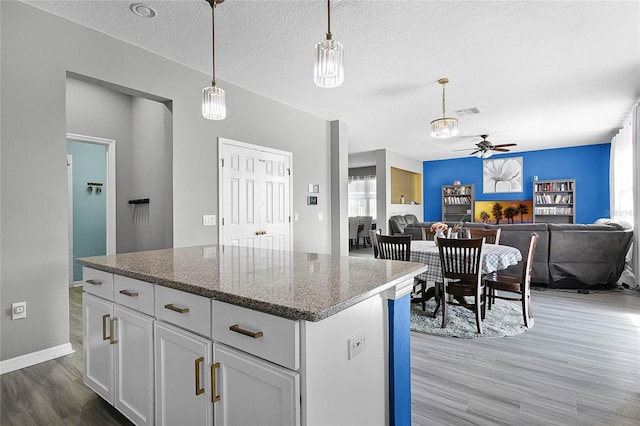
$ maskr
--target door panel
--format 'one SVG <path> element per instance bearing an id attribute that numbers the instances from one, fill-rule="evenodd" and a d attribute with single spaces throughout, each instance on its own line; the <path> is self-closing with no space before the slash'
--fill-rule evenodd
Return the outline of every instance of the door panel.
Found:
<path id="1" fill-rule="evenodd" d="M 253 148 L 225 143 L 220 144 L 220 151 L 223 162 L 221 169 L 221 195 L 220 208 L 223 221 L 221 232 L 221 243 L 229 245 L 290 250 L 291 246 L 291 226 L 290 219 L 291 213 L 290 190 L 291 181 L 289 173 L 291 157 L 288 155 L 260 150 L 260 147 Z"/>

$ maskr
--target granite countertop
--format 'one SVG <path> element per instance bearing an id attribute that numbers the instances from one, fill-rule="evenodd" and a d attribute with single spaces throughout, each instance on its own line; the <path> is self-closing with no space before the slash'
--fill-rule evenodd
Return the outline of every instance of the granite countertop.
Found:
<path id="1" fill-rule="evenodd" d="M 148 251 L 102 256 L 79 258 L 77 262 L 88 267 L 172 288 L 283 317 L 311 321 L 319 321 L 425 271 L 427 267 L 421 263 L 343 256 L 214 245 Z"/>

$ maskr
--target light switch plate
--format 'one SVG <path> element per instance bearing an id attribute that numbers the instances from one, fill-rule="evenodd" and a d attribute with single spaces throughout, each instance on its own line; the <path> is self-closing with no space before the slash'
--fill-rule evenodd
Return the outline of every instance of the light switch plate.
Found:
<path id="1" fill-rule="evenodd" d="M 216 219 L 216 215 L 203 215 L 203 226 L 214 226 L 217 224 Z"/>
<path id="2" fill-rule="evenodd" d="M 12 303 L 11 308 L 12 320 L 21 319 L 26 318 L 26 301 L 22 302 L 20 302 Z"/>

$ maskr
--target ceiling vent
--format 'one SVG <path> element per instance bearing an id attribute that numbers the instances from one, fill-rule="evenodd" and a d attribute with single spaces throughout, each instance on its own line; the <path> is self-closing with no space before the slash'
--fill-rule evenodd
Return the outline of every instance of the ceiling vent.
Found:
<path id="1" fill-rule="evenodd" d="M 464 110 L 459 110 L 455 111 L 458 116 L 466 116 L 473 115 L 481 113 L 481 110 L 477 107 L 471 107 L 473 108 L 462 109 Z"/>

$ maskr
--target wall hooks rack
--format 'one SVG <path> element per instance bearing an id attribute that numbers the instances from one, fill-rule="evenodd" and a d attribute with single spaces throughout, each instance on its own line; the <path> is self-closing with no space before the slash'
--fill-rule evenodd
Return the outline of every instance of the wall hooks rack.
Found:
<path id="1" fill-rule="evenodd" d="M 149 198 L 145 198 L 143 199 L 139 199 L 129 200 L 128 203 L 131 204 L 148 204 L 150 203 L 150 199 Z"/>
<path id="2" fill-rule="evenodd" d="M 92 192 L 94 186 L 96 189 L 96 193 L 101 193 L 102 189 L 103 183 L 87 182 L 87 190 L 90 192 Z"/>

